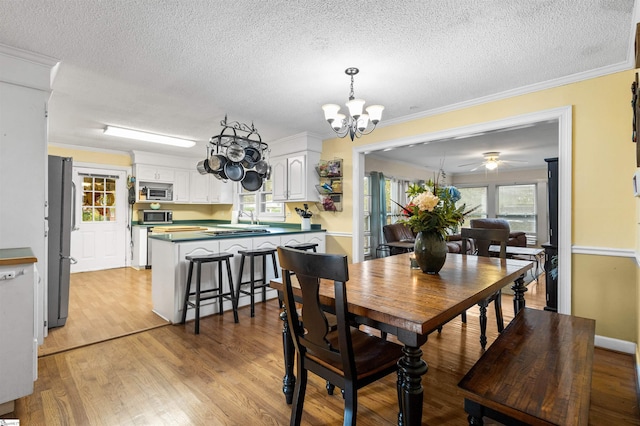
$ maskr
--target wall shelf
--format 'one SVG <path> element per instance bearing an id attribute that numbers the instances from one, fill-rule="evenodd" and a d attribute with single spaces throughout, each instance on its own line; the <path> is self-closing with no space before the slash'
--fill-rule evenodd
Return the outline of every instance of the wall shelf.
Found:
<path id="1" fill-rule="evenodd" d="M 342 159 L 335 159 L 331 160 L 321 160 L 315 168 L 319 178 L 319 184 L 315 186 L 321 200 L 315 204 L 320 210 L 327 211 L 342 211 L 342 207 L 343 161 Z"/>

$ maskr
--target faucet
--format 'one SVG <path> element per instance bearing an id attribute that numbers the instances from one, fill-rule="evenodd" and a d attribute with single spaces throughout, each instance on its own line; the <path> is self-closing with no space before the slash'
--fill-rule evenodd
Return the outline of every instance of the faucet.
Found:
<path id="1" fill-rule="evenodd" d="M 238 218 L 239 217 L 246 216 L 250 218 L 251 224 L 252 226 L 254 223 L 254 216 L 253 211 L 249 211 L 248 213 L 242 210 L 239 210 Z"/>

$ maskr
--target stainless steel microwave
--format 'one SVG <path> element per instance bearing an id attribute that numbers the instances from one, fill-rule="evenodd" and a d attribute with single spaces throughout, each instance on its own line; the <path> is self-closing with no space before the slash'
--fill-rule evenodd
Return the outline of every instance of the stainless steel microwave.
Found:
<path id="1" fill-rule="evenodd" d="M 146 199 L 152 201 L 173 201 L 173 194 L 172 187 L 166 187 L 146 186 Z"/>
<path id="2" fill-rule="evenodd" d="M 173 223 L 172 218 L 172 211 L 166 210 L 138 210 L 138 224 L 169 224 Z"/>

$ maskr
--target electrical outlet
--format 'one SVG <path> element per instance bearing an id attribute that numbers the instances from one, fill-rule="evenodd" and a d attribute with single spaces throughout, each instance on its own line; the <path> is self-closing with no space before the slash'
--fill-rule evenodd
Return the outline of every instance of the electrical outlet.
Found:
<path id="1" fill-rule="evenodd" d="M 14 279 L 16 276 L 16 272 L 14 271 L 9 271 L 5 272 L 0 272 L 0 280 L 5 280 Z"/>

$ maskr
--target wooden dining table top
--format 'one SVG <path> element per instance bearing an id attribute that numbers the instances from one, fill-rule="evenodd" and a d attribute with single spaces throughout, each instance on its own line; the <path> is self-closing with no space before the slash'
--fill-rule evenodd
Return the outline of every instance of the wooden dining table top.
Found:
<path id="1" fill-rule="evenodd" d="M 532 262 L 520 260 L 471 256 L 449 253 L 444 266 L 438 274 L 427 274 L 418 269 L 410 269 L 410 253 L 406 253 L 362 262 L 349 265 L 349 279 L 346 286 L 349 314 L 361 317 L 416 335 L 426 335 L 465 310 L 509 284 L 533 267 Z M 320 286 L 320 302 L 329 306 L 333 305 L 334 296 L 332 283 L 328 281 Z M 271 280 L 271 287 L 281 291 L 283 286 L 280 278 Z"/>

